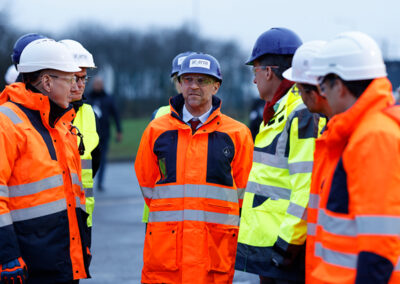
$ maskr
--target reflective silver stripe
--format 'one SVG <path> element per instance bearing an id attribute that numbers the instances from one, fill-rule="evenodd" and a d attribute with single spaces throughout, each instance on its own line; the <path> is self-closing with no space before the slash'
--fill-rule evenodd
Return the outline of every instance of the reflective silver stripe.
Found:
<path id="1" fill-rule="evenodd" d="M 274 200 L 282 199 L 289 200 L 290 200 L 291 190 L 289 189 L 278 187 L 266 185 L 264 185 L 254 182 L 249 181 L 247 185 L 246 191 L 252 193 L 263 196 L 268 197 Z"/>
<path id="2" fill-rule="evenodd" d="M 290 203 L 287 209 L 287 213 L 294 216 L 306 221 L 307 219 L 307 212 L 306 208 L 303 207 L 297 204 L 290 202 Z"/>
<path id="3" fill-rule="evenodd" d="M 92 160 L 90 159 L 81 159 L 81 165 L 82 169 L 92 169 Z"/>
<path id="4" fill-rule="evenodd" d="M 151 199 L 153 194 L 153 188 L 145 187 L 140 187 L 144 198 L 147 198 Z"/>
<path id="5" fill-rule="evenodd" d="M 279 156 L 255 150 L 253 154 L 253 162 L 261 163 L 275 168 L 287 169 L 288 167 L 288 158 L 282 157 L 284 156 Z"/>
<path id="6" fill-rule="evenodd" d="M 356 269 L 358 257 L 358 254 L 346 253 L 336 251 L 329 249 L 323 247 L 321 243 L 317 242 L 316 241 L 315 248 L 315 255 L 322 258 L 325 262 L 342 267 L 348 268 L 351 269 Z M 400 258 L 394 268 L 395 271 L 400 271 Z"/>
<path id="7" fill-rule="evenodd" d="M 0 186 L 0 197 L 9 197 L 9 190 L 7 186 L 1 185 Z"/>
<path id="8" fill-rule="evenodd" d="M 325 230 L 331 233 L 340 235 L 351 236 L 356 236 L 356 231 L 355 222 L 354 220 L 344 219 L 345 218 L 332 217 L 325 214 L 324 210 L 319 210 L 318 217 L 318 224 L 321 224 Z"/>
<path id="9" fill-rule="evenodd" d="M 0 106 L 0 113 L 2 113 L 4 114 L 15 124 L 21 123 L 22 121 L 13 110 L 9 108 L 4 106 Z"/>
<path id="10" fill-rule="evenodd" d="M 316 229 L 317 225 L 314 223 L 312 223 L 308 222 L 307 225 L 307 235 L 314 236 L 316 235 Z"/>
<path id="11" fill-rule="evenodd" d="M 73 184 L 78 185 L 82 188 L 83 187 L 81 181 L 80 182 L 78 174 L 74 173 L 71 173 L 71 179 Z"/>
<path id="12" fill-rule="evenodd" d="M 16 197 L 25 196 L 33 194 L 49 189 L 64 185 L 63 184 L 63 180 L 62 175 L 58 175 L 50 177 L 34 182 L 18 185 L 13 186 L 9 186 L 9 196 L 12 197 Z"/>
<path id="13" fill-rule="evenodd" d="M 0 227 L 8 226 L 9 225 L 13 223 L 11 217 L 12 216 L 8 213 L 6 213 L 1 215 L 0 216 Z"/>
<path id="14" fill-rule="evenodd" d="M 85 193 L 85 197 L 94 197 L 93 188 L 84 188 Z"/>
<path id="15" fill-rule="evenodd" d="M 178 185 L 156 186 L 153 192 L 152 199 L 177 198 L 191 197 L 215 199 L 220 200 L 238 203 L 238 193 L 235 189 L 204 185 L 187 184 L 185 185 Z"/>
<path id="16" fill-rule="evenodd" d="M 319 205 L 319 194 L 310 194 L 309 200 L 308 207 L 313 209 L 317 209 Z"/>
<path id="17" fill-rule="evenodd" d="M 13 222 L 26 220 L 44 216 L 56 213 L 61 211 L 66 210 L 66 201 L 65 199 L 62 199 L 48 203 L 36 206 L 26 208 L 22 209 L 13 210 L 10 212 Z"/>
<path id="18" fill-rule="evenodd" d="M 76 196 L 75 197 L 76 208 L 80 208 L 84 211 L 86 212 L 86 206 L 85 204 L 81 204 L 80 199 L 80 197 Z"/>
<path id="19" fill-rule="evenodd" d="M 289 172 L 292 176 L 292 174 L 305 173 L 312 173 L 313 163 L 312 161 L 306 161 L 304 162 L 299 162 L 291 163 L 288 165 L 289 169 Z"/>
<path id="20" fill-rule="evenodd" d="M 238 193 L 237 191 L 238 197 L 240 199 L 244 199 L 245 189 L 246 188 L 237 188 Z"/>
<path id="21" fill-rule="evenodd" d="M 221 224 L 239 226 L 239 216 L 227 214 L 211 212 L 199 210 L 179 210 L 177 211 L 157 211 L 149 212 L 149 222 L 153 222 L 186 221 L 199 221 L 204 222 Z"/>
<path id="22" fill-rule="evenodd" d="M 289 133 L 291 124 L 293 118 L 299 110 L 304 109 L 307 107 L 302 103 L 301 103 L 290 113 L 286 121 L 284 128 L 284 130 L 282 131 L 277 143 L 276 150 L 276 154 L 279 156 L 285 156 L 286 149 L 288 137 L 289 137 Z M 293 92 L 293 88 L 289 91 Z"/>
<path id="23" fill-rule="evenodd" d="M 318 223 L 322 225 L 325 230 L 331 233 L 341 235 L 354 237 L 358 234 L 391 235 L 400 235 L 400 217 L 372 216 L 358 216 L 355 220 L 329 216 L 322 210 L 319 211 Z"/>
<path id="24" fill-rule="evenodd" d="M 358 255 L 357 254 L 347 253 L 338 252 L 330 249 L 325 248 L 318 242 L 316 242 L 315 247 L 315 255 L 321 257 L 325 262 L 342 267 L 344 267 L 352 269 L 356 269 L 357 259 Z"/>

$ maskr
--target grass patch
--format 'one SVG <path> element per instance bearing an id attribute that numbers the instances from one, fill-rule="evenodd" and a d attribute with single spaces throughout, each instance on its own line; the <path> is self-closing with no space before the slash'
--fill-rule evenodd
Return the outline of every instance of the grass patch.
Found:
<path id="1" fill-rule="evenodd" d="M 110 142 L 110 148 L 108 154 L 108 160 L 132 160 L 136 155 L 140 142 L 140 140 L 144 130 L 150 121 L 150 118 L 138 118 L 136 119 L 126 119 L 122 120 L 123 138 L 121 142 L 117 143 L 115 139 L 115 135 L 116 131 L 114 126 L 112 129 L 112 138 Z"/>

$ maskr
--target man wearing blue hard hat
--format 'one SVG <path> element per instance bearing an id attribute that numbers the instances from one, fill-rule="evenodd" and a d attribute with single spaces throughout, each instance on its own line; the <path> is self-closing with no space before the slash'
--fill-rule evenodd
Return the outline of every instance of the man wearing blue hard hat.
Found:
<path id="1" fill-rule="evenodd" d="M 307 229 L 306 216 L 306 210 L 308 202 L 315 140 L 323 125 L 318 114 L 311 114 L 304 104 L 294 83 L 282 77 L 283 72 L 291 67 L 292 58 L 296 50 L 302 43 L 298 35 L 287 28 L 273 28 L 260 35 L 255 44 L 250 59 L 245 63 L 252 66 L 254 74 L 254 82 L 257 86 L 261 98 L 266 101 L 260 130 L 255 139 L 255 145 L 253 157 L 253 164 L 246 190 L 243 203 L 235 269 L 260 275 L 260 283 L 304 283 L 305 249 L 305 241 Z"/>
<path id="2" fill-rule="evenodd" d="M 182 93 L 170 98 L 170 112 L 151 121 L 143 134 L 135 162 L 135 171 L 146 203 L 149 207 L 149 216 L 144 247 L 142 276 L 141 283 L 232 283 L 233 278 L 239 220 L 239 210 L 251 166 L 253 147 L 252 139 L 249 129 L 243 124 L 221 113 L 221 100 L 215 96 L 219 90 L 222 79 L 220 65 L 213 56 L 206 54 L 191 54 L 183 60 L 178 75 L 179 83 Z"/>

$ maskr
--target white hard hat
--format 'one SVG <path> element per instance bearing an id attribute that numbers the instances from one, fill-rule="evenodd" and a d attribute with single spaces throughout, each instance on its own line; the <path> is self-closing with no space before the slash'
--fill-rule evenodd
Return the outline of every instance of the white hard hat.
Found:
<path id="1" fill-rule="evenodd" d="M 59 41 L 59 42 L 65 45 L 72 53 L 74 58 L 79 66 L 79 67 L 90 68 L 96 68 L 92 54 L 88 51 L 78 42 L 74 40 L 66 39 Z"/>
<path id="2" fill-rule="evenodd" d="M 326 41 L 316 40 L 314 41 L 310 41 L 303 44 L 297 49 L 293 57 L 292 63 L 292 67 L 287 70 L 283 73 L 283 77 L 289 80 L 294 82 L 314 85 L 318 84 L 316 76 L 312 76 L 306 73 L 309 71 L 311 61 L 326 43 Z"/>
<path id="3" fill-rule="evenodd" d="M 346 81 L 352 81 L 372 79 L 387 76 L 385 64 L 380 50 L 377 44 L 372 38 L 365 34 L 360 32 L 346 32 L 338 35 L 324 46 L 311 63 L 309 75 L 320 76 L 325 76 L 330 73 L 334 73 Z"/>
<path id="4" fill-rule="evenodd" d="M 10 66 L 9 67 L 6 72 L 4 78 L 7 84 L 11 84 L 15 82 L 16 81 L 19 74 L 19 73 L 16 68 L 14 64 Z"/>
<path id="5" fill-rule="evenodd" d="M 45 38 L 46 39 L 40 39 L 33 41 L 26 46 L 22 52 L 20 59 L 20 62 L 17 66 L 17 68 L 20 73 L 29 73 L 45 69 L 52 69 L 67 72 L 77 72 L 81 71 L 81 70 L 76 63 L 71 53 L 64 45 L 53 40 Z"/>

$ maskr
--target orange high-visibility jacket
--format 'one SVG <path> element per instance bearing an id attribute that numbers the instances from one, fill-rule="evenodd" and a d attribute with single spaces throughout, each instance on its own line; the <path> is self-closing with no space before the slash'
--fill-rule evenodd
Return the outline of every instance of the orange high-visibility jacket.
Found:
<path id="1" fill-rule="evenodd" d="M 0 96 L 0 260 L 1 264 L 22 256 L 27 265 L 30 283 L 59 283 L 89 277 L 88 266 L 90 254 L 87 248 L 87 232 L 85 205 L 85 197 L 81 181 L 81 169 L 76 137 L 70 131 L 71 121 L 76 113 L 72 110 L 67 111 L 57 120 L 54 126 L 49 125 L 50 103 L 48 97 L 40 93 L 27 89 L 24 83 L 16 83 L 6 87 Z"/>
<path id="2" fill-rule="evenodd" d="M 393 103 L 390 82 L 385 78 L 380 78 L 373 81 L 349 110 L 335 116 L 330 120 L 324 133 L 316 142 L 315 166 L 313 172 L 312 193 L 320 195 L 317 225 L 315 232 L 315 244 L 310 243 L 311 239 L 307 239 L 307 246 L 314 246 L 314 254 L 307 250 L 307 267 L 308 283 L 400 283 L 399 272 L 400 236 L 400 128 L 398 123 L 382 111 Z M 314 233 L 310 229 L 309 234 Z"/>
<path id="3" fill-rule="evenodd" d="M 239 209 L 244 193 L 252 162 L 253 143 L 249 129 L 244 125 L 221 113 L 220 108 L 221 101 L 213 95 L 213 109 L 207 121 L 193 135 L 190 127 L 181 120 L 181 114 L 184 102 L 183 95 L 177 95 L 169 101 L 174 110 L 169 115 L 165 115 L 152 121 L 144 132 L 136 158 L 135 169 L 142 192 L 150 211 L 144 247 L 144 264 L 142 272 L 142 283 L 231 283 L 233 278 L 239 220 Z"/>

